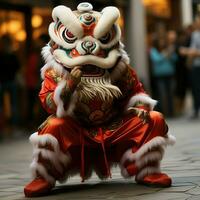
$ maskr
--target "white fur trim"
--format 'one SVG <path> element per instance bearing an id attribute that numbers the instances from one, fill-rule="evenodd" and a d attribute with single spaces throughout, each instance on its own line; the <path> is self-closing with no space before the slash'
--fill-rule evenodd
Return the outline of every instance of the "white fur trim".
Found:
<path id="1" fill-rule="evenodd" d="M 140 171 L 139 172 L 136 176 L 136 180 L 138 181 L 143 180 L 144 177 L 148 175 L 156 173 L 160 173 L 161 172 L 159 163 L 158 166 L 148 166 L 144 168 Z"/>
<path id="2" fill-rule="evenodd" d="M 139 168 L 143 167 L 146 164 L 151 161 L 160 161 L 162 158 L 164 154 L 164 148 L 168 145 L 174 145 L 175 143 L 175 137 L 171 135 L 168 134 L 166 137 L 157 136 L 148 142 L 143 145 L 137 152 L 133 153 L 132 150 L 133 149 L 128 149 L 123 155 L 120 162 L 121 174 L 125 177 L 126 177 L 128 173 L 124 167 L 124 163 L 127 161 L 131 162 L 135 162 L 136 166 Z M 154 149 L 158 149 L 157 151 Z"/>
<path id="3" fill-rule="evenodd" d="M 52 55 L 50 49 L 52 48 L 48 45 L 46 45 L 46 46 L 42 48 L 42 52 L 41 53 L 44 59 L 46 64 L 42 67 L 41 71 L 41 75 L 42 79 L 44 79 L 45 73 L 46 70 L 50 68 L 52 68 L 59 74 L 57 75 L 66 74 L 68 73 L 64 68 L 63 66 L 56 62 Z"/>
<path id="4" fill-rule="evenodd" d="M 71 9 L 65 6 L 61 5 L 56 7 L 55 7 L 52 12 L 52 16 L 55 22 L 57 21 L 57 18 L 59 18 L 59 19 L 65 27 L 67 27 L 73 34 L 79 38 L 81 38 L 83 35 L 83 29 L 79 21 L 76 16 L 72 11 Z"/>
<path id="5" fill-rule="evenodd" d="M 69 105 L 66 111 L 64 108 L 64 103 L 60 96 L 63 89 L 66 85 L 66 80 L 63 80 L 59 82 L 57 87 L 56 88 L 54 92 L 54 96 L 53 98 L 55 103 L 57 107 L 57 109 L 56 113 L 57 117 L 63 117 L 69 115 L 70 117 L 73 113 L 74 107 L 75 109 L 76 99 L 76 92 L 73 93 L 70 99 L 70 101 L 68 105 Z"/>
<path id="6" fill-rule="evenodd" d="M 153 99 L 144 93 L 139 93 L 131 97 L 126 107 L 126 111 L 130 108 L 135 106 L 136 103 L 139 102 L 147 104 L 150 106 L 150 110 L 153 110 L 155 106 L 157 103 L 157 101 Z"/>
<path id="7" fill-rule="evenodd" d="M 111 28 L 112 26 L 120 16 L 120 12 L 119 12 L 118 8 L 110 6 L 105 8 L 102 10 L 102 14 L 103 13 L 98 22 L 94 30 L 94 37 L 99 39 L 100 38 L 106 34 Z"/>
<path id="8" fill-rule="evenodd" d="M 167 135 L 167 137 L 164 137 L 158 136 L 152 139 L 143 145 L 137 152 L 133 153 L 132 154 L 132 149 L 129 149 L 124 153 L 120 162 L 122 166 L 126 161 L 127 160 L 131 161 L 129 162 L 135 161 L 139 159 L 145 154 L 149 151 L 153 150 L 152 149 L 161 147 L 163 148 L 167 146 L 168 145 L 173 145 L 175 142 L 175 137 L 170 135 Z"/>
<path id="9" fill-rule="evenodd" d="M 168 133 L 166 137 L 167 143 L 167 144 L 172 145 L 174 145 L 176 142 L 176 137 L 172 135 L 169 133 Z"/>
<path id="10" fill-rule="evenodd" d="M 50 156 L 56 155 L 60 162 L 65 166 L 70 162 L 71 158 L 69 154 L 70 153 L 63 153 L 60 149 L 59 144 L 56 138 L 50 134 L 47 133 L 43 135 L 38 135 L 38 133 L 36 132 L 31 135 L 29 139 L 31 143 L 32 144 L 34 149 L 37 149 L 39 145 L 40 146 L 45 146 L 46 144 L 50 144 L 52 146 L 54 154 L 53 154 Z"/>
<path id="11" fill-rule="evenodd" d="M 44 166 L 40 163 L 38 163 L 39 154 L 40 155 L 44 158 L 49 160 L 60 173 L 64 173 L 63 165 L 64 167 L 68 167 L 67 166 L 71 160 L 71 157 L 69 153 L 68 152 L 64 153 L 61 151 L 57 140 L 56 138 L 49 134 L 48 133 L 44 135 L 38 135 L 37 131 L 36 133 L 32 134 L 29 139 L 31 143 L 33 146 L 33 161 L 30 166 L 31 168 L 34 179 L 37 175 L 37 171 L 38 171 L 40 175 L 44 177 L 46 180 L 52 184 L 56 183 L 55 182 L 55 179 L 47 173 L 47 172 Z M 50 144 L 53 149 L 53 151 L 40 147 L 48 144 L 49 145 Z"/>
<path id="12" fill-rule="evenodd" d="M 54 92 L 54 94 L 53 98 L 55 103 L 57 107 L 56 113 L 57 117 L 62 117 L 67 115 L 66 110 L 64 108 L 64 103 L 62 99 L 61 98 L 61 94 L 63 89 L 66 85 L 66 83 L 67 85 L 66 80 L 63 80 L 59 82 L 57 87 L 56 88 Z"/>
<path id="13" fill-rule="evenodd" d="M 38 146 L 38 145 L 45 146 L 47 144 L 51 144 L 52 147 L 54 151 L 58 152 L 59 150 L 58 142 L 56 138 L 49 134 L 42 135 L 38 135 L 38 132 L 36 132 L 32 134 L 29 138 L 30 143 L 32 144 L 34 148 Z"/>
<path id="14" fill-rule="evenodd" d="M 111 50 L 106 58 L 103 58 L 92 55 L 89 55 L 79 56 L 75 58 L 71 58 L 67 57 L 65 51 L 60 49 L 56 49 L 53 53 L 55 59 L 64 65 L 69 67 L 71 68 L 75 66 L 87 64 L 92 64 L 104 69 L 112 68 L 116 62 L 120 55 L 119 51 L 116 49 Z"/>
<path id="15" fill-rule="evenodd" d="M 139 159 L 135 160 L 135 164 L 138 169 L 144 168 L 143 167 L 148 165 L 148 163 L 156 162 L 160 162 L 162 160 L 164 153 L 164 149 L 160 147 L 156 150 L 148 152 L 145 154 Z M 131 177 L 130 176 L 127 170 L 123 165 L 123 164 L 119 167 L 121 167 L 121 175 L 125 178 Z M 130 151 L 129 153 L 131 153 Z"/>
<path id="16" fill-rule="evenodd" d="M 55 181 L 56 181 L 53 177 L 49 175 L 47 171 L 43 165 L 34 160 L 31 164 L 30 166 L 32 174 L 32 177 L 35 178 L 37 177 L 37 172 L 46 180 L 50 183 L 50 184 L 55 185 Z"/>
<path id="17" fill-rule="evenodd" d="M 40 154 L 43 158 L 48 160 L 51 161 L 51 162 L 60 173 L 63 173 L 63 169 L 60 162 L 57 157 L 57 154 L 53 151 L 47 149 L 41 148 L 35 148 L 33 151 L 33 157 L 36 158 L 34 157 L 39 157 Z M 65 163 L 66 165 L 66 162 L 62 163 L 64 164 Z"/>
<path id="18" fill-rule="evenodd" d="M 137 159 L 135 165 L 136 163 L 136 166 L 140 169 L 149 163 L 161 161 L 163 157 L 164 153 L 164 149 L 162 148 L 160 148 L 160 149 L 152 151 L 149 152 L 144 155 L 139 159 Z"/>
<path id="19" fill-rule="evenodd" d="M 119 46 L 120 44 L 119 49 L 120 52 L 122 57 L 122 62 L 123 60 L 126 64 L 130 64 L 130 59 L 127 53 L 124 49 L 124 45 L 120 40 Z"/>

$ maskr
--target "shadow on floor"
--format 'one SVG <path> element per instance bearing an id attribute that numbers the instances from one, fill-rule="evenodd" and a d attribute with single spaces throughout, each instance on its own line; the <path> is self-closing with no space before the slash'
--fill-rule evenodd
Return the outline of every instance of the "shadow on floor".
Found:
<path id="1" fill-rule="evenodd" d="M 133 182 L 134 183 L 126 182 L 99 182 L 101 183 L 89 184 L 83 184 L 65 185 L 57 186 L 51 191 L 50 195 L 54 195 L 64 193 L 73 193 L 83 191 L 96 190 L 101 191 L 112 191 L 113 189 L 116 191 L 121 192 L 119 191 L 124 191 L 124 189 L 129 190 L 135 188 L 142 187 L 146 187 L 137 184 Z"/>

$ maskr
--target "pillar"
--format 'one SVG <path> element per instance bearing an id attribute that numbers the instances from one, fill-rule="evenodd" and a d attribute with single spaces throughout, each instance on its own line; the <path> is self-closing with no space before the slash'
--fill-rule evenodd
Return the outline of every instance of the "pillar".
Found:
<path id="1" fill-rule="evenodd" d="M 190 25 L 193 21 L 193 15 L 192 4 L 192 0 L 181 0 L 181 6 L 182 22 L 182 26 L 185 27 L 188 25 Z"/>
<path id="2" fill-rule="evenodd" d="M 131 66 L 133 66 L 137 73 L 140 79 L 144 84 L 147 89 L 149 89 L 150 88 L 149 83 L 149 75 L 148 64 L 147 59 L 148 59 L 147 55 L 146 38 L 146 17 L 145 8 L 142 3 L 142 0 L 129 0 L 129 4 L 127 8 L 126 25 L 126 44 L 128 52 L 130 56 L 131 62 Z"/>

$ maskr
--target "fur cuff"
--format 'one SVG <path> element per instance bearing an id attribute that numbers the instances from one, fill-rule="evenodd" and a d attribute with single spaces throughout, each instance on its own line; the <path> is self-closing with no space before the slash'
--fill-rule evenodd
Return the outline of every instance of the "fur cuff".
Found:
<path id="1" fill-rule="evenodd" d="M 59 75 L 63 74 L 67 74 L 68 73 L 65 69 L 64 71 L 64 67 L 55 61 L 55 59 L 54 59 L 50 49 L 52 48 L 47 44 L 46 46 L 42 48 L 41 56 L 42 54 L 43 58 L 44 59 L 46 64 L 41 68 L 41 75 L 42 79 L 44 79 L 46 70 L 50 68 L 53 68 Z"/>
<path id="2" fill-rule="evenodd" d="M 148 104 L 150 108 L 150 110 L 153 110 L 155 106 L 157 103 L 157 101 L 148 96 L 148 95 L 144 93 L 140 93 L 138 94 L 137 94 L 131 97 L 127 105 L 126 109 L 127 111 L 130 107 L 134 107 L 136 103 L 140 102 L 146 104 Z"/>
<path id="3" fill-rule="evenodd" d="M 164 149 L 160 147 L 156 150 L 148 152 L 145 154 L 139 159 L 133 161 L 131 162 L 135 162 L 135 165 L 139 170 L 145 168 L 143 167 L 148 166 L 149 163 L 158 163 L 162 160 L 164 153 Z M 122 165 L 121 163 L 121 173 L 124 178 L 129 178 L 130 176 L 127 170 L 124 166 L 124 162 Z M 132 154 L 134 153 L 130 152 L 128 152 L 129 150 L 126 152 Z M 125 162 L 130 159 L 127 158 L 125 161 Z M 131 148 L 130 150 L 131 151 Z"/>
<path id="4" fill-rule="evenodd" d="M 159 163 L 155 166 L 148 166 L 144 168 L 140 171 L 139 172 L 136 176 L 136 180 L 138 181 L 142 180 L 145 176 L 156 173 L 161 173 L 160 167 L 160 163 Z"/>
<path id="5" fill-rule="evenodd" d="M 137 152 L 133 153 L 132 150 L 133 149 L 128 149 L 123 155 L 120 162 L 122 176 L 126 177 L 128 176 L 128 172 L 126 170 L 124 166 L 125 162 L 129 161 L 130 162 L 135 162 L 136 166 L 139 168 L 141 168 L 151 161 L 155 161 L 159 162 L 161 161 L 164 154 L 164 148 L 168 145 L 173 145 L 175 142 L 175 137 L 171 135 L 167 135 L 166 137 L 157 136 L 142 146 Z M 156 149 L 157 150 L 152 150 L 152 149 Z"/>
<path id="6" fill-rule="evenodd" d="M 56 181 L 55 178 L 48 174 L 47 170 L 45 168 L 42 164 L 38 163 L 36 159 L 34 158 L 30 166 L 32 174 L 32 178 L 35 179 L 37 177 L 38 173 L 46 180 L 52 185 L 54 186 Z"/>
<path id="7" fill-rule="evenodd" d="M 122 59 L 122 61 L 127 64 L 130 64 L 130 59 L 127 53 L 124 49 L 125 46 L 124 45 L 120 40 L 119 46 L 120 44 L 119 49 Z"/>
<path id="8" fill-rule="evenodd" d="M 32 172 L 33 178 L 36 178 L 38 173 L 42 176 L 50 183 L 53 185 L 55 184 L 55 178 L 48 174 L 46 168 L 42 165 L 43 164 L 38 162 L 39 156 L 42 156 L 43 159 L 49 160 L 56 170 L 63 174 L 64 173 L 64 169 L 69 163 L 71 159 L 71 157 L 69 153 L 65 153 L 65 155 L 60 149 L 59 144 L 56 138 L 49 134 L 42 135 L 38 135 L 38 133 L 36 132 L 30 136 L 30 141 L 33 146 L 33 160 L 30 167 Z M 53 150 L 46 149 L 45 146 L 47 145 L 51 145 L 52 149 Z"/>
<path id="9" fill-rule="evenodd" d="M 57 87 L 56 88 L 54 92 L 54 98 L 53 96 L 56 106 L 57 104 L 57 109 L 56 113 L 57 117 L 64 117 L 68 115 L 71 116 L 73 112 L 75 106 L 76 98 L 76 92 L 73 93 L 70 99 L 70 101 L 68 105 L 68 109 L 66 111 L 64 108 L 64 103 L 62 99 L 61 98 L 61 93 L 63 89 L 66 85 L 66 81 L 64 80 L 63 80 L 59 82 Z"/>

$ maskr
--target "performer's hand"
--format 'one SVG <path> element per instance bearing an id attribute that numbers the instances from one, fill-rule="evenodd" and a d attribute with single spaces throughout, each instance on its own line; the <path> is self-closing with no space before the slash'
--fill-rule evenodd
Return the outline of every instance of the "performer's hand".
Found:
<path id="1" fill-rule="evenodd" d="M 77 66 L 73 68 L 70 73 L 71 77 L 75 83 L 75 85 L 78 85 L 81 80 L 82 73 L 81 68 L 80 66 Z"/>
<path id="2" fill-rule="evenodd" d="M 132 107 L 128 109 L 127 114 L 130 114 L 131 113 L 139 117 L 143 122 L 144 125 L 146 123 L 149 122 L 150 116 L 149 117 L 149 112 L 143 109 Z"/>
<path id="3" fill-rule="evenodd" d="M 76 89 L 77 85 L 80 83 L 81 79 L 82 73 L 80 69 L 81 67 L 79 66 L 77 66 L 73 68 L 68 76 L 66 77 L 67 83 L 66 87 L 63 88 L 61 94 L 61 99 L 62 99 L 64 103 L 64 107 L 66 108 L 67 104 L 69 101 L 70 96 L 72 92 Z"/>

